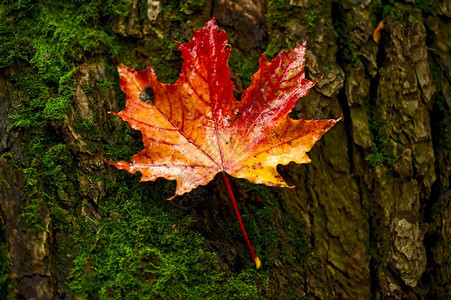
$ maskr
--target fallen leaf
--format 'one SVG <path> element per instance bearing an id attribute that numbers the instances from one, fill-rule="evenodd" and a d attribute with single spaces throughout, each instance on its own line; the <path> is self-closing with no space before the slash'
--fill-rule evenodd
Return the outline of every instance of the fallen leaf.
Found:
<path id="1" fill-rule="evenodd" d="M 212 18 L 201 30 L 195 32 L 192 42 L 179 45 L 184 61 L 179 79 L 175 84 L 165 84 L 158 81 L 155 72 L 150 65 L 144 71 L 136 71 L 119 63 L 120 87 L 126 94 L 126 108 L 117 114 L 133 128 L 142 132 L 144 149 L 133 157 L 131 162 L 120 161 L 112 164 L 131 173 L 142 172 L 142 181 L 153 181 L 160 177 L 177 181 L 175 196 L 183 194 L 198 186 L 207 184 L 219 172 L 224 171 L 232 176 L 271 186 L 288 186 L 275 168 L 279 164 L 285 165 L 292 161 L 299 163 L 310 163 L 307 153 L 325 132 L 331 128 L 339 119 L 323 120 L 293 120 L 288 115 L 299 98 L 305 96 L 315 83 L 305 79 L 304 66 L 305 43 L 289 51 L 283 51 L 270 63 L 263 54 L 260 59 L 260 70 L 253 76 L 251 85 L 243 94 L 240 102 L 232 96 L 234 85 L 230 78 L 228 60 L 231 49 L 224 31 L 220 31 Z"/>
<path id="2" fill-rule="evenodd" d="M 289 51 L 283 51 L 270 62 L 263 54 L 259 61 L 260 69 L 252 78 L 251 85 L 244 92 L 240 102 L 233 97 L 234 84 L 231 80 L 228 61 L 231 50 L 225 31 L 219 31 L 213 17 L 201 30 L 195 31 L 192 41 L 179 45 L 184 61 L 179 79 L 173 84 L 160 83 L 150 65 L 144 71 L 136 71 L 119 63 L 120 87 L 126 94 L 126 108 L 117 114 L 133 128 L 142 132 L 144 149 L 132 157 L 131 162 L 122 161 L 111 164 L 120 169 L 124 169 L 131 173 L 140 172 L 142 176 L 141 181 L 153 181 L 160 177 L 177 181 L 174 197 L 188 192 L 200 185 L 206 185 L 221 171 L 226 179 L 225 173 L 257 183 L 273 186 L 288 186 L 275 168 L 280 164 L 285 165 L 292 161 L 299 163 L 310 163 L 307 153 L 326 131 L 341 119 L 319 120 L 293 120 L 288 115 L 299 98 L 305 96 L 315 83 L 305 78 L 304 65 L 306 47 L 304 43 Z"/>

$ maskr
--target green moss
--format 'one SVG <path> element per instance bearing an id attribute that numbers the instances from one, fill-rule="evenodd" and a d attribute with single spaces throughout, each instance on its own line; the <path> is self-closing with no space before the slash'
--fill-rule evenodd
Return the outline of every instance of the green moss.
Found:
<path id="1" fill-rule="evenodd" d="M 266 49 L 265 54 L 269 59 L 273 58 L 284 49 L 292 49 L 300 42 L 296 38 L 292 39 L 287 39 L 284 32 L 294 25 L 301 24 L 310 32 L 315 30 L 318 25 L 319 19 L 319 8 L 323 5 L 327 5 L 327 3 L 321 3 L 317 4 L 309 2 L 304 6 L 292 5 L 290 0 L 270 0 L 268 2 L 265 17 L 268 28 L 268 32 L 270 32 L 269 41 Z"/>
<path id="2" fill-rule="evenodd" d="M 268 2 L 267 6 L 266 19 L 270 26 L 274 26 L 275 24 L 284 22 L 289 19 L 290 19 L 294 16 L 296 12 L 295 8 L 291 5 L 289 0 L 272 0 Z"/>
<path id="3" fill-rule="evenodd" d="M 323 73 L 326 73 L 332 70 L 332 65 L 330 64 L 326 64 L 328 65 L 324 65 L 322 68 Z"/>
<path id="4" fill-rule="evenodd" d="M 391 151 L 390 143 L 386 136 L 386 127 L 382 126 L 377 120 L 373 119 L 370 122 L 370 134 L 372 141 L 372 148 L 371 152 L 365 158 L 370 164 L 373 167 L 385 165 L 390 165 L 394 163 L 395 157 Z"/>
<path id="5" fill-rule="evenodd" d="M 26 177 L 26 194 L 24 200 L 26 205 L 22 214 L 27 223 L 29 231 L 37 233 L 46 230 L 43 221 L 43 216 L 48 216 L 49 206 L 53 203 L 54 207 L 59 205 L 64 207 L 73 206 L 75 201 L 72 197 L 76 194 L 76 180 L 74 172 L 74 164 L 72 160 L 71 154 L 66 145 L 60 143 L 56 143 L 49 139 L 45 139 L 41 137 L 43 139 L 36 138 L 32 144 L 28 146 L 28 151 L 36 151 L 41 154 L 29 158 L 29 162 L 27 166 L 22 169 Z"/>
<path id="6" fill-rule="evenodd" d="M 304 23 L 309 31 L 315 30 L 316 26 L 316 23 L 319 12 L 316 5 L 314 3 L 310 2 L 308 2 L 308 6 L 306 11 L 305 9 L 304 12 L 307 11 L 307 13 L 304 13 Z"/>
<path id="7" fill-rule="evenodd" d="M 89 119 L 85 119 L 80 117 L 75 120 L 74 124 L 74 130 L 81 135 L 83 140 L 86 141 L 101 141 L 102 136 L 98 126 L 99 125 L 94 122 L 96 121 Z"/>
<path id="8" fill-rule="evenodd" d="M 0 34 L 3 38 L 0 50 L 1 67 L 13 66 L 11 79 L 20 91 L 17 95 L 21 103 L 21 110 L 18 114 L 10 116 L 12 123 L 11 130 L 24 130 L 25 149 L 29 154 L 23 170 L 27 178 L 26 207 L 23 214 L 33 231 L 42 230 L 42 214 L 46 205 L 55 201 L 63 205 L 71 204 L 74 200 L 77 183 L 74 173 L 72 154 L 62 142 L 53 128 L 58 126 L 65 117 L 70 107 L 74 84 L 73 75 L 77 65 L 83 63 L 86 58 L 95 54 L 115 55 L 121 46 L 107 22 L 101 21 L 106 17 L 129 14 L 128 7 L 131 1 L 92 1 L 81 4 L 76 1 L 68 1 L 63 4 L 59 1 L 49 1 L 37 4 L 30 1 L 15 1 L 14 3 L 0 5 L 0 13 L 4 18 L 0 18 Z M 98 126 L 85 122 L 80 126 L 84 129 L 89 126 L 90 139 L 100 140 Z"/>
<path id="9" fill-rule="evenodd" d="M 380 101 L 370 99 L 368 103 L 369 103 L 369 108 L 367 112 L 369 119 L 369 123 L 370 135 L 372 142 L 372 146 L 371 153 L 368 154 L 365 159 L 370 163 L 372 167 L 380 166 L 385 165 L 389 165 L 393 164 L 396 158 L 391 150 L 391 143 L 386 133 L 388 128 L 376 117 L 375 110 L 382 109 L 375 104 Z"/>
<path id="10" fill-rule="evenodd" d="M 110 80 L 101 80 L 97 82 L 97 85 L 103 88 L 108 89 L 114 86 L 115 84 L 116 83 Z"/>
<path id="11" fill-rule="evenodd" d="M 278 36 L 273 36 L 269 41 L 266 48 L 265 52 L 265 56 L 269 59 L 271 59 L 277 56 L 285 47 L 284 45 Z"/>
<path id="12" fill-rule="evenodd" d="M 364 64 L 363 63 L 361 59 L 362 54 L 358 46 L 353 42 L 350 42 L 346 44 L 351 54 L 351 62 L 354 67 L 363 67 Z"/>
<path id="13" fill-rule="evenodd" d="M 176 41 L 185 42 L 178 33 L 169 33 L 159 40 L 159 38 L 147 39 L 144 42 L 149 52 L 153 54 L 149 56 L 151 65 L 157 73 L 159 81 L 166 83 L 173 83 L 179 78 L 182 63 L 181 56 L 181 52 L 178 47 Z"/>
<path id="14" fill-rule="evenodd" d="M 48 99 L 45 103 L 45 106 L 42 113 L 44 118 L 53 122 L 63 121 L 70 107 L 71 101 L 71 97 L 74 90 L 74 81 L 70 79 L 72 75 L 75 70 L 75 67 L 65 74 L 61 76 L 58 86 L 58 93 L 56 97 Z"/>
<path id="15" fill-rule="evenodd" d="M 292 5 L 290 0 L 269 0 L 267 6 L 266 15 L 265 15 L 267 23 L 271 28 L 282 26 L 287 20 L 291 20 L 295 19 L 299 21 L 299 23 L 306 26 L 310 30 L 314 28 L 317 20 L 318 12 L 318 4 L 307 2 L 306 5 Z"/>
<path id="16" fill-rule="evenodd" d="M 439 4 L 437 1 L 423 0 L 416 0 L 415 3 L 416 7 L 417 7 L 426 13 L 431 14 L 435 12 L 439 9 Z"/>
<path id="17" fill-rule="evenodd" d="M 294 255 L 293 259 L 299 260 L 303 259 L 306 255 L 312 252 L 312 247 L 310 243 L 309 238 L 305 233 L 305 224 L 294 223 L 293 219 L 286 219 L 284 223 L 284 228 L 286 229 L 288 240 L 291 244 L 293 248 Z"/>
<path id="18" fill-rule="evenodd" d="M 292 219 L 283 217 L 285 213 L 280 203 L 282 195 L 278 189 L 268 187 L 264 185 L 257 184 L 253 184 L 247 181 L 240 181 L 240 185 L 246 190 L 246 201 L 260 202 L 262 206 L 247 205 L 247 210 L 242 211 L 243 222 L 247 231 L 249 236 L 254 240 L 255 249 L 262 261 L 264 266 L 273 265 L 276 259 L 281 259 L 286 263 L 294 264 L 298 260 L 303 258 L 312 251 L 308 236 L 304 233 L 304 224 L 295 223 Z M 242 234 L 237 223 L 234 229 L 236 237 L 241 237 Z M 283 230 L 278 229 L 280 226 Z"/>
<path id="19" fill-rule="evenodd" d="M 206 298 L 219 299 L 228 294 L 233 299 L 244 298 L 258 298 L 260 275 L 250 266 L 235 274 L 228 274 L 221 270 L 215 254 L 203 249 L 204 240 L 200 235 L 189 230 L 194 221 L 188 211 L 174 209 L 160 196 L 165 193 L 165 184 L 138 183 L 138 177 L 120 173 L 117 178 L 110 181 L 106 187 L 108 197 L 99 212 L 102 217 L 101 221 L 94 221 L 95 231 L 90 221 L 84 220 L 76 241 L 76 257 L 69 284 L 80 296 L 92 299 L 108 299 L 125 298 L 148 299 L 160 298 L 169 299 L 177 298 L 190 299 Z"/>
<path id="20" fill-rule="evenodd" d="M 27 231 L 35 233 L 39 233 L 45 231 L 46 231 L 46 229 L 43 223 L 43 221 L 42 202 L 37 199 L 33 199 L 24 209 L 22 214 L 20 215 L 26 220 L 27 226 Z"/>
<path id="21" fill-rule="evenodd" d="M 258 54 L 253 53 L 249 54 L 242 51 L 234 47 L 230 54 L 229 64 L 231 69 L 236 72 L 240 75 L 243 86 L 244 89 L 248 87 L 251 83 L 251 77 L 257 72 L 259 67 L 258 64 Z"/>
<path id="22" fill-rule="evenodd" d="M 400 21 L 406 21 L 409 15 L 410 11 L 409 7 L 408 6 L 400 5 L 399 3 L 395 3 L 395 4 L 390 11 L 390 15 L 396 19 Z"/>
<path id="23" fill-rule="evenodd" d="M 186 11 L 195 10 L 201 8 L 205 5 L 205 0 L 182 0 L 180 4 L 181 8 L 180 7 L 180 11 Z"/>
<path id="24" fill-rule="evenodd" d="M 376 0 L 376 6 L 378 10 L 382 16 L 382 20 L 388 17 L 391 17 L 399 21 L 406 22 L 409 17 L 413 17 L 413 20 L 417 20 L 421 18 L 421 12 L 414 10 L 410 5 L 401 3 L 397 1 L 393 0 Z M 415 1 L 415 5 L 419 8 L 424 10 L 425 12 L 430 10 L 433 7 L 426 3 L 430 1 L 425 1 Z"/>

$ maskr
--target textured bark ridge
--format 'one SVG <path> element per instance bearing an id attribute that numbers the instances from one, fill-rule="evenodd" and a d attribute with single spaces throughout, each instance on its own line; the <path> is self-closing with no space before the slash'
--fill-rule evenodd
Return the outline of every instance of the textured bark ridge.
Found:
<path id="1" fill-rule="evenodd" d="M 182 63 L 173 53 L 167 40 L 190 40 L 193 29 L 198 29 L 214 14 L 220 28 L 226 30 L 233 48 L 230 62 L 237 100 L 249 82 L 259 53 L 265 51 L 268 57 L 307 38 L 306 77 L 313 82 L 323 76 L 307 97 L 297 102 L 291 117 L 304 119 L 344 118 L 310 151 L 311 165 L 290 165 L 278 169 L 289 185 L 296 185 L 295 189 L 266 190 L 269 194 L 278 193 L 268 214 L 269 203 L 260 199 L 256 186 L 249 187 L 240 180 L 232 181 L 243 218 L 259 240 L 263 270 L 255 276 L 267 276 L 267 286 L 257 279 L 253 297 L 290 299 L 303 296 L 321 299 L 358 299 L 451 298 L 451 279 L 450 106 L 451 57 L 449 24 L 451 12 L 447 1 L 344 1 L 282 1 L 206 0 L 198 5 L 186 0 L 174 6 L 163 1 L 133 1 L 124 14 L 102 18 L 123 49 L 131 47 L 119 60 L 143 68 L 149 59 L 161 80 L 174 80 Z M 46 133 L 70 154 L 70 171 L 65 172 L 71 185 L 60 191 L 44 175 L 42 183 L 31 181 L 33 164 L 27 165 L 33 155 L 32 133 L 38 130 L 19 126 L 9 130 L 12 121 L 9 117 L 28 107 L 29 102 L 20 102 L 25 93 L 17 75 L 29 60 L 20 60 L 0 69 L 0 231 L 6 254 L 0 253 L 0 259 L 8 258 L 13 297 L 43 299 L 71 297 L 88 289 L 78 285 L 81 274 L 93 275 L 101 266 L 94 267 L 97 257 L 78 257 L 70 246 L 63 246 L 66 241 L 82 241 L 87 232 L 101 235 L 105 227 L 104 218 L 110 223 L 119 218 L 119 208 L 105 215 L 102 210 L 110 194 L 126 188 L 110 188 L 121 180 L 115 170 L 103 163 L 115 154 L 110 149 L 121 148 L 117 131 L 141 141 L 138 135 L 107 115 L 107 111 L 119 111 L 125 106 L 112 61 L 106 58 L 120 51 L 97 50 L 67 57 L 75 66 L 69 107 L 60 121 L 46 123 Z M 194 225 L 174 225 L 170 232 L 187 232 L 199 234 L 204 239 L 202 251 L 215 252 L 217 263 L 207 260 L 208 268 L 224 270 L 230 283 L 250 261 L 244 242 L 229 232 L 235 221 L 232 208 L 224 204 L 228 202 L 225 188 L 217 178 L 193 198 L 174 199 L 175 206 L 189 207 L 188 214 L 197 221 Z M 71 233 L 58 227 L 54 202 L 63 211 L 87 221 L 77 240 L 80 219 L 67 220 Z M 142 261 L 162 269 L 165 261 L 160 254 Z M 33 185 L 45 188 L 46 202 L 33 202 L 39 192 L 32 192 Z M 40 216 L 39 230 L 29 224 L 31 211 Z M 384 23 L 379 42 L 373 40 L 373 33 L 382 19 Z M 139 276 L 150 282 L 164 275 L 150 272 Z M 128 159 L 140 146 L 135 147 L 116 159 Z M 117 295 L 113 285 L 103 288 L 110 297 Z M 174 193 L 161 191 L 161 205 L 169 205 L 162 200 Z M 132 250 L 138 253 L 146 246 L 147 239 Z M 86 260 L 79 271 L 76 258 Z M 164 186 L 164 181 L 157 181 L 155 186 Z M 264 227 L 267 232 L 259 232 L 257 226 Z"/>

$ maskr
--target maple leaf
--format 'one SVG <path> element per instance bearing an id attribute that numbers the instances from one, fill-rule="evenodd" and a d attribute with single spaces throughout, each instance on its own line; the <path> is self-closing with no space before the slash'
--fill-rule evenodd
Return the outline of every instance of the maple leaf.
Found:
<path id="1" fill-rule="evenodd" d="M 285 165 L 292 161 L 299 163 L 310 163 L 307 153 L 328 129 L 341 119 L 319 120 L 293 120 L 288 115 L 299 98 L 305 96 L 315 83 L 306 79 L 304 71 L 305 42 L 288 51 L 283 51 L 270 62 L 262 55 L 259 61 L 260 69 L 252 78 L 251 85 L 244 92 L 240 102 L 233 97 L 234 84 L 231 80 L 228 62 L 231 49 L 224 31 L 219 31 L 213 18 L 201 29 L 195 32 L 191 42 L 178 44 L 184 60 L 179 79 L 173 84 L 160 83 L 150 65 L 144 71 L 136 71 L 119 63 L 120 87 L 126 94 L 126 108 L 117 114 L 133 128 L 142 132 L 144 149 L 132 157 L 131 162 L 109 163 L 120 169 L 124 169 L 131 173 L 140 172 L 142 176 L 141 181 L 153 181 L 160 177 L 177 181 L 174 197 L 188 192 L 200 185 L 205 185 L 213 179 L 217 173 L 222 172 L 231 196 L 242 229 L 253 258 L 259 267 L 260 263 L 247 238 L 226 173 L 232 176 L 271 186 L 288 186 L 276 169 L 278 164 Z"/>

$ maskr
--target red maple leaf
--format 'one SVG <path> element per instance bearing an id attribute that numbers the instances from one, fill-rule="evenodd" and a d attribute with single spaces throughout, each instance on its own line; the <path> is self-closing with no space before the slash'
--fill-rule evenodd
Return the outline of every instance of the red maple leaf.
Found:
<path id="1" fill-rule="evenodd" d="M 243 93 L 241 101 L 237 101 L 232 94 L 234 85 L 230 78 L 228 61 L 231 49 L 225 31 L 219 31 L 213 17 L 201 30 L 195 31 L 192 41 L 179 45 L 184 61 L 179 79 L 173 84 L 160 83 L 150 65 L 144 71 L 136 71 L 119 63 L 120 87 L 126 94 L 126 108 L 117 114 L 133 128 L 142 132 L 144 149 L 133 157 L 131 162 L 110 163 L 131 173 L 142 172 L 141 181 L 153 181 L 160 177 L 177 181 L 175 196 L 183 194 L 200 185 L 205 185 L 213 179 L 218 172 L 222 172 L 249 249 L 259 268 L 260 262 L 247 238 L 226 173 L 239 178 L 244 178 L 254 183 L 261 183 L 271 186 L 288 186 L 276 169 L 278 164 L 285 165 L 292 161 L 299 163 L 310 163 L 307 153 L 328 129 L 340 120 L 293 120 L 288 115 L 299 98 L 305 96 L 315 83 L 305 79 L 304 66 L 305 43 L 289 51 L 283 51 L 270 63 L 263 54 L 259 61 L 260 69 L 252 78 L 252 83 Z"/>

